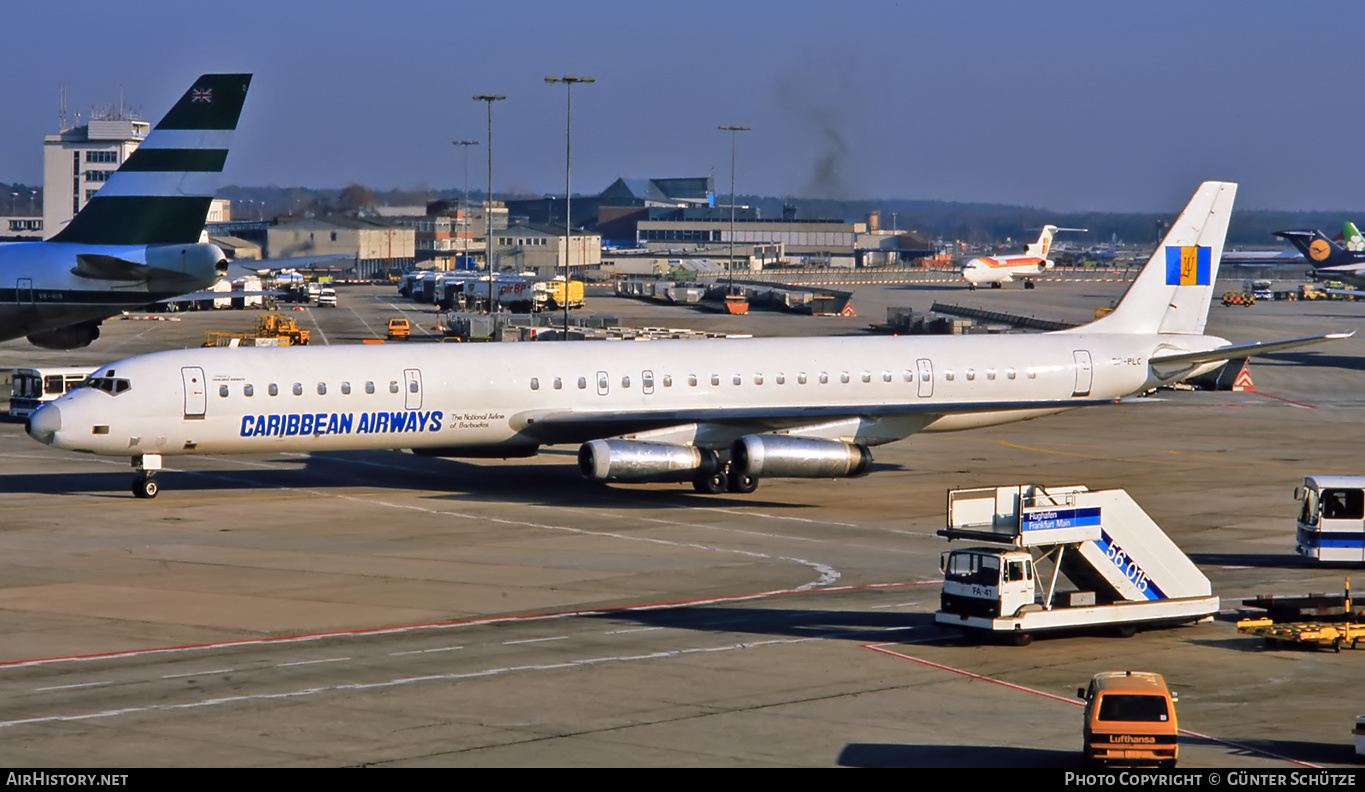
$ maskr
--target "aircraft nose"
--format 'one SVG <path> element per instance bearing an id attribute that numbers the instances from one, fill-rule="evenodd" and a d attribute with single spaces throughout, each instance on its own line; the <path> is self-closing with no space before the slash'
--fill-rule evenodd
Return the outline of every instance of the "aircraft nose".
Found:
<path id="1" fill-rule="evenodd" d="M 54 404 L 49 404 L 41 407 L 32 414 L 26 424 L 26 431 L 33 438 L 42 443 L 51 445 L 57 432 L 61 429 L 61 416 L 60 409 Z"/>

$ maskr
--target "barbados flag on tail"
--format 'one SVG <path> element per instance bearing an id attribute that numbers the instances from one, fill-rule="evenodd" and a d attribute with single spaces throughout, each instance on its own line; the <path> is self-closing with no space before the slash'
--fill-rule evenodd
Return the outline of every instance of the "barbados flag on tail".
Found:
<path id="1" fill-rule="evenodd" d="M 1204 246 L 1169 246 L 1165 248 L 1166 254 L 1166 284 L 1181 286 L 1211 286 L 1211 248 Z"/>

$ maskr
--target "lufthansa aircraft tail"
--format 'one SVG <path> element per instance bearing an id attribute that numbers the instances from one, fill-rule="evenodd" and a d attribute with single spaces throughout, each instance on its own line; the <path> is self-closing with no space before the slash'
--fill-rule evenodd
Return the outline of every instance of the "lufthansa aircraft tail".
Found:
<path id="1" fill-rule="evenodd" d="M 103 245 L 197 244 L 225 162 L 232 134 L 236 127 L 251 78 L 250 74 L 207 74 L 200 77 L 64 229 L 49 241 Z"/>
<path id="2" fill-rule="evenodd" d="M 1094 322 L 1074 328 L 1074 332 L 1121 333 L 1203 334 L 1222 254 L 1237 185 L 1229 182 L 1204 182 L 1112 313 Z"/>
<path id="3" fill-rule="evenodd" d="M 1288 240 L 1301 252 L 1310 265 L 1317 269 L 1355 264 L 1365 260 L 1365 253 L 1355 253 L 1341 247 L 1316 229 L 1277 231 L 1275 236 Z"/>

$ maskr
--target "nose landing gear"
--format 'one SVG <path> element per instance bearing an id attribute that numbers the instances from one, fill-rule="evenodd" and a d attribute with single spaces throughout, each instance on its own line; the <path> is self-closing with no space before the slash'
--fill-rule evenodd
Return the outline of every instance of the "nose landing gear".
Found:
<path id="1" fill-rule="evenodd" d="M 131 490 L 135 497 L 142 499 L 148 499 L 155 498 L 159 491 L 159 486 L 154 477 L 156 472 L 160 470 L 162 466 L 161 454 L 143 454 L 132 457 L 132 465 L 138 472 L 132 483 Z"/>

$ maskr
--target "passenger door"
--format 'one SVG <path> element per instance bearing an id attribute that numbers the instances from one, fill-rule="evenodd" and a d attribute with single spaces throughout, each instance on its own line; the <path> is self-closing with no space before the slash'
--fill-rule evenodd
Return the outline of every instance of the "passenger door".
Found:
<path id="1" fill-rule="evenodd" d="M 1093 370 L 1090 353 L 1085 350 L 1076 350 L 1073 352 L 1075 375 L 1075 383 L 1073 391 L 1073 397 L 1083 397 L 1089 395 L 1092 387 Z"/>
<path id="2" fill-rule="evenodd" d="M 918 397 L 931 397 L 933 394 L 933 372 L 931 360 L 926 359 L 918 359 L 917 364 Z"/>
<path id="3" fill-rule="evenodd" d="M 184 418 L 189 419 L 204 419 L 206 410 L 206 387 L 204 373 L 201 367 L 182 367 L 182 378 L 184 389 Z"/>

